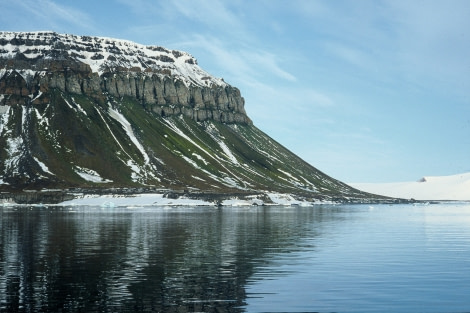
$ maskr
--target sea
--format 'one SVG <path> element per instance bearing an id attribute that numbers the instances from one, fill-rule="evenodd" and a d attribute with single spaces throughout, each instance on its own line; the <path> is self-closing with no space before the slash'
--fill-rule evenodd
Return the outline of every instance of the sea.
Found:
<path id="1" fill-rule="evenodd" d="M 397 205 L 325 205 L 307 206 L 185 207 L 118 207 L 108 208 L 88 206 L 51 207 L 25 206 L 0 207 L 0 312 L 470 312 L 470 202 L 444 202 Z"/>

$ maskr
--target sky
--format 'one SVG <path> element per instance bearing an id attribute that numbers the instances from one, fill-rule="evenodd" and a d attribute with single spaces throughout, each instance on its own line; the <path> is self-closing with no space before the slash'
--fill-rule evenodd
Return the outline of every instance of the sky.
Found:
<path id="1" fill-rule="evenodd" d="M 63 33 L 117 38 L 189 52 L 203 69 L 240 89 L 245 101 L 245 108 L 254 125 L 309 163 L 330 176 L 345 182 L 390 182 L 415 181 L 424 176 L 439 176 L 470 172 L 470 1 L 444 0 L 363 0 L 359 1 L 325 0 L 102 0 L 0 0 L 0 31 L 37 31 L 49 30 Z"/>

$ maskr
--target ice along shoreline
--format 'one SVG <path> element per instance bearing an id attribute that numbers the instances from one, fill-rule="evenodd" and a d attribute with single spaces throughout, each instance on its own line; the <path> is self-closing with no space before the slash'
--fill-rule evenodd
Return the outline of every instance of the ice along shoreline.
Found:
<path id="1" fill-rule="evenodd" d="M 276 193 L 266 191 L 252 192 L 231 192 L 225 193 L 194 191 L 185 190 L 181 191 L 146 188 L 115 188 L 111 189 L 71 189 L 63 190 L 57 189 L 36 191 L 0 192 L 0 206 L 29 205 L 70 206 L 78 205 L 91 206 L 125 207 L 132 206 L 237 206 L 281 205 L 288 206 L 296 205 L 305 206 L 319 204 L 335 204 L 339 203 L 354 204 L 383 203 L 385 204 L 410 203 L 415 201 L 403 199 L 386 198 L 378 196 L 377 198 L 354 198 L 319 196 L 315 199 L 310 195 L 303 195 Z"/>

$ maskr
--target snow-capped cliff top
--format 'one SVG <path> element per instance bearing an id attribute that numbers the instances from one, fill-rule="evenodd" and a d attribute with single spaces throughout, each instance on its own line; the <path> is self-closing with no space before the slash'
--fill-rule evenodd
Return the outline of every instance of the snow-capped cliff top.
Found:
<path id="1" fill-rule="evenodd" d="M 163 73 L 179 78 L 187 85 L 209 86 L 214 85 L 224 86 L 227 84 L 222 79 L 214 77 L 199 67 L 195 58 L 186 52 L 171 50 L 162 47 L 142 45 L 131 41 L 102 37 L 80 36 L 64 34 L 60 34 L 53 32 L 0 32 L 0 58 L 7 59 L 22 57 L 32 60 L 43 58 L 47 59 L 60 58 L 72 59 L 89 65 L 92 71 L 100 75 L 108 71 L 113 71 L 119 68 L 123 68 L 134 71 L 138 70 Z"/>

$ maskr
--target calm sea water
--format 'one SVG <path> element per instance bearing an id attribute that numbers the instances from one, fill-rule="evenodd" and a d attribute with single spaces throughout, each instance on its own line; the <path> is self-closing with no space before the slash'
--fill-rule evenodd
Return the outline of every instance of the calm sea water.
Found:
<path id="1" fill-rule="evenodd" d="M 223 208 L 120 208 L 106 209 L 91 207 L 57 208 L 0 208 L 0 312 L 470 312 L 470 203 L 434 205 L 275 207 Z"/>

